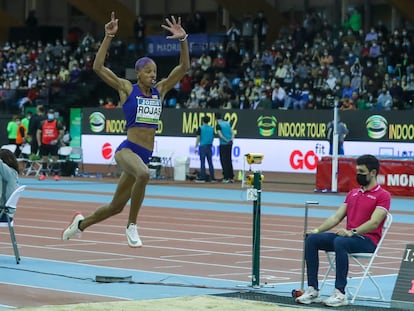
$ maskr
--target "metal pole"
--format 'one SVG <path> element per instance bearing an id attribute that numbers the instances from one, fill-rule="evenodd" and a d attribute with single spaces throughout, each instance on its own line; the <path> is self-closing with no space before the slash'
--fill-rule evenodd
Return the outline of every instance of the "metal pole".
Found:
<path id="1" fill-rule="evenodd" d="M 260 239 L 261 205 L 261 172 L 254 172 L 253 186 L 257 191 L 257 195 L 256 200 L 253 201 L 253 250 L 252 248 L 253 256 L 253 261 L 252 268 L 253 266 L 252 277 L 252 287 L 259 287 L 260 279 Z"/>
<path id="2" fill-rule="evenodd" d="M 334 104 L 334 120 L 333 135 L 332 156 L 332 165 L 331 186 L 331 191 L 333 192 L 337 192 L 338 167 L 338 125 L 338 101 L 339 100 L 335 99 Z"/>

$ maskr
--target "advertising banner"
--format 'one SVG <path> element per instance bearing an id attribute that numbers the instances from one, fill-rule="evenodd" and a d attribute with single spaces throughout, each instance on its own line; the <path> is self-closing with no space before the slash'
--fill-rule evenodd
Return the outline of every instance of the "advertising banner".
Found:
<path id="1" fill-rule="evenodd" d="M 70 132 L 71 140 L 70 145 L 73 146 L 80 147 L 81 145 L 81 134 L 82 112 L 81 108 L 71 108 L 70 111 Z"/>
<path id="2" fill-rule="evenodd" d="M 377 177 L 377 180 L 380 185 L 394 195 L 411 196 L 414 194 L 414 160 L 402 160 L 380 159 L 380 172 Z M 351 158 L 345 157 L 341 157 L 338 162 L 338 192 L 347 192 L 353 188 L 357 188 L 359 186 L 356 180 L 356 157 Z M 325 191 L 331 189 L 331 183 L 332 161 L 331 157 L 323 157 L 318 163 L 316 179 L 316 190 Z"/>
<path id="3" fill-rule="evenodd" d="M 329 144 L 326 138 L 326 126 L 332 117 L 332 111 L 325 110 L 299 111 L 290 110 L 286 111 L 272 110 L 267 111 L 253 110 L 221 110 L 222 117 L 229 121 L 236 135 L 233 146 L 233 165 L 235 170 L 244 169 L 244 155 L 248 153 L 263 153 L 265 157 L 260 169 L 264 171 L 281 172 L 316 173 L 319 168 L 318 164 L 322 158 L 329 155 Z M 414 159 L 414 132 L 410 113 L 402 111 L 375 112 L 363 111 L 341 113 L 341 119 L 351 131 L 345 139 L 344 146 L 345 156 L 356 156 L 368 153 L 384 158 L 400 160 Z M 84 152 L 85 163 L 110 164 L 115 149 L 126 136 L 124 118 L 122 109 L 85 108 L 83 112 L 82 125 L 82 145 Z M 155 151 L 169 149 L 175 156 L 187 156 L 190 160 L 190 167 L 196 169 L 200 168 L 199 157 L 194 152 L 195 136 L 204 115 L 210 116 L 212 125 L 216 124 L 214 110 L 163 109 L 155 139 Z M 213 162 L 216 169 L 221 168 L 218 153 L 218 138 L 213 142 Z M 323 176 L 323 165 L 321 173 Z"/>
<path id="4" fill-rule="evenodd" d="M 325 153 L 329 148 L 328 143 L 324 141 L 298 141 L 298 145 L 285 140 L 273 140 L 275 141 L 263 140 L 236 139 L 234 143 L 232 153 L 233 166 L 235 170 L 249 169 L 246 163 L 244 155 L 250 153 L 261 153 L 265 155 L 262 164 L 260 164 L 260 170 L 269 171 L 315 173 L 318 161 Z M 83 154 L 85 163 L 104 164 L 109 165 L 115 163 L 113 158 L 116 147 L 127 137 L 118 135 L 82 135 L 82 142 Z M 199 156 L 194 152 L 195 138 L 185 137 L 176 137 L 156 136 L 155 142 L 154 152 L 159 152 L 164 150 L 168 150 L 172 152 L 174 158 L 184 156 L 190 158 L 190 167 L 196 169 L 200 168 Z M 213 164 L 216 169 L 221 169 L 219 154 L 219 142 L 216 138 L 213 143 Z"/>
<path id="5" fill-rule="evenodd" d="M 221 110 L 223 118 L 230 122 L 237 138 L 262 139 L 311 140 L 325 140 L 327 129 L 327 123 L 333 119 L 333 113 L 329 110 L 266 110 Z M 414 125 L 412 121 L 412 114 L 404 111 L 384 111 L 380 112 L 364 111 L 347 111 L 341 113 L 341 120 L 350 131 L 344 141 L 388 142 L 412 143 L 414 139 Z M 202 119 L 205 115 L 209 116 L 213 126 L 216 122 L 214 114 L 219 110 L 164 109 L 162 113 L 157 136 L 175 136 L 180 137 L 195 136 L 197 129 L 202 123 Z M 107 135 L 125 135 L 125 123 L 122 109 L 85 108 L 82 128 L 82 134 Z"/>
<path id="6" fill-rule="evenodd" d="M 232 156 L 234 169 L 238 170 L 243 168 L 244 162 L 244 155 L 248 153 L 261 153 L 265 155 L 264 159 L 260 167 L 261 170 L 279 172 L 316 173 L 318 164 L 322 158 L 328 156 L 329 146 L 327 141 L 270 140 L 248 139 L 237 138 L 234 142 Z M 110 164 L 113 159 L 114 152 L 117 147 L 126 137 L 125 135 L 82 135 L 82 145 L 84 156 L 84 162 L 94 164 Z M 199 157 L 195 152 L 194 148 L 195 142 L 195 137 L 179 137 L 155 136 L 155 143 L 154 152 L 158 152 L 162 150 L 170 150 L 173 154 L 173 158 L 184 156 L 190 158 L 190 167 L 196 169 L 200 167 Z M 407 154 L 409 148 L 413 148 L 413 144 L 389 143 L 346 142 L 344 149 L 359 151 L 352 154 L 358 155 L 366 153 L 374 154 L 383 158 L 392 158 L 393 154 L 389 153 L 378 154 L 383 150 L 394 153 L 396 159 L 409 159 L 406 157 L 398 157 L 397 154 Z M 217 169 L 221 167 L 219 159 L 219 142 L 217 138 L 213 140 L 213 164 Z M 331 177 L 329 172 L 329 187 Z"/>
<path id="7" fill-rule="evenodd" d="M 394 289 L 391 300 L 391 307 L 394 308 L 404 310 L 413 310 L 414 298 L 414 244 L 407 244 L 402 257 L 399 271 Z"/>
<path id="8" fill-rule="evenodd" d="M 177 40 L 172 40 L 166 39 L 166 36 L 158 35 L 160 36 L 148 36 L 146 40 L 148 56 L 152 57 L 165 56 L 175 56 L 179 55 L 180 51 L 180 42 Z M 187 39 L 189 48 L 190 55 L 200 55 L 209 52 L 212 47 L 217 46 L 223 43 L 225 38 L 225 34 L 190 34 Z"/>

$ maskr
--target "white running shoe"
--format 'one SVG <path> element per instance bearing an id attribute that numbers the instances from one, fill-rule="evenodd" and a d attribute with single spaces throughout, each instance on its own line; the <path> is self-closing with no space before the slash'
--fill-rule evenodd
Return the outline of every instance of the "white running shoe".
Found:
<path id="1" fill-rule="evenodd" d="M 142 247 L 142 245 L 143 245 L 138 233 L 136 224 L 130 223 L 126 230 L 126 234 L 129 246 L 135 248 Z"/>
<path id="2" fill-rule="evenodd" d="M 335 289 L 333 294 L 327 299 L 322 303 L 327 306 L 334 307 L 344 306 L 348 305 L 348 300 L 346 296 L 347 295 L 342 293 L 337 289 Z"/>
<path id="3" fill-rule="evenodd" d="M 322 301 L 320 297 L 319 296 L 319 291 L 314 288 L 315 287 L 309 286 L 303 294 L 295 299 L 296 302 L 301 304 L 305 304 L 318 303 Z"/>
<path id="4" fill-rule="evenodd" d="M 63 231 L 62 236 L 62 240 L 68 240 L 74 235 L 79 235 L 83 232 L 79 229 L 79 224 L 84 218 L 84 216 L 79 213 L 75 213 L 71 222 L 69 226 Z"/>

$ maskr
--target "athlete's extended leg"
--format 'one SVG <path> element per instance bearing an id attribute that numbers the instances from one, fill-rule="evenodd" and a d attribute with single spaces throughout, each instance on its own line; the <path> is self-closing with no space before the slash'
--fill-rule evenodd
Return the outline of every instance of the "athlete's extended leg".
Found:
<path id="1" fill-rule="evenodd" d="M 111 202 L 100 207 L 92 214 L 85 218 L 81 214 L 76 214 L 71 224 L 63 233 L 62 240 L 69 240 L 72 235 L 84 230 L 88 227 L 121 212 L 131 197 L 131 205 L 126 232 L 128 240 L 128 244 L 132 247 L 141 247 L 142 243 L 138 235 L 136 223 L 138 212 L 142 204 L 145 192 L 145 187 L 149 179 L 149 170 L 140 157 L 138 156 L 129 149 L 125 148 L 117 152 L 115 156 L 117 163 L 121 169 L 122 173 L 116 190 L 113 198 Z"/>
<path id="2" fill-rule="evenodd" d="M 130 247 L 142 247 L 142 242 L 138 234 L 137 221 L 137 217 L 143 201 L 145 193 L 145 188 L 149 180 L 149 170 L 141 158 L 134 153 L 129 149 L 123 149 L 116 153 L 116 160 L 123 172 L 127 172 L 134 177 L 134 182 L 130 193 L 131 199 L 130 209 L 126 231 L 127 240 Z"/>
<path id="3" fill-rule="evenodd" d="M 79 225 L 79 229 L 83 231 L 88 227 L 92 225 L 102 221 L 108 218 L 121 212 L 130 198 L 131 192 L 132 187 L 136 179 L 131 175 L 122 172 L 121 176 L 116 189 L 115 193 L 111 202 L 100 207 L 92 214 L 84 218 Z"/>
<path id="4" fill-rule="evenodd" d="M 68 227 L 63 231 L 62 236 L 62 240 L 69 240 L 75 235 L 80 234 L 83 230 L 92 225 L 108 218 L 116 214 L 121 212 L 126 204 L 130 197 L 131 189 L 135 181 L 134 177 L 123 172 L 121 175 L 118 185 L 111 203 L 104 205 L 100 207 L 92 214 L 85 218 L 82 214 L 76 213 Z"/>
<path id="5" fill-rule="evenodd" d="M 149 170 L 146 164 L 142 161 L 143 160 L 129 149 L 123 149 L 116 153 L 116 159 L 117 163 L 123 172 L 127 172 L 134 177 L 134 182 L 130 194 L 131 200 L 131 204 L 128 221 L 128 224 L 135 224 L 137 220 L 137 216 L 142 204 L 145 194 L 145 189 L 147 184 L 149 180 Z"/>

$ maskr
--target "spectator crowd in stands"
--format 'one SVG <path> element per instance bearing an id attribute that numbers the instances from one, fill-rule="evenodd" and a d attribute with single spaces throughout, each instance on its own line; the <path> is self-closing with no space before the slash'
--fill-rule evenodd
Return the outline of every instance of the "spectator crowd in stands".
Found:
<path id="1" fill-rule="evenodd" d="M 0 48 L 0 111 L 24 114 L 25 107 L 41 105 L 49 106 L 56 96 L 63 96 L 75 88 L 80 81 L 82 72 L 92 72 L 93 56 L 95 52 L 95 44 L 93 40 L 82 40 L 76 49 L 71 48 L 66 41 L 56 40 L 55 44 L 49 43 L 45 44 L 40 41 L 34 42 L 28 40 L 24 42 L 6 42 Z"/>
<path id="2" fill-rule="evenodd" d="M 268 24 L 263 12 L 258 12 L 255 17 L 247 15 L 239 22 L 234 21 L 226 31 L 226 41 L 200 55 L 193 55 L 191 69 L 176 87 L 168 93 L 165 102 L 165 107 L 184 108 L 260 109 L 331 109 L 337 99 L 341 110 L 378 110 L 411 109 L 414 91 L 413 37 L 404 26 L 391 31 L 381 22 L 365 31 L 361 28 L 362 22 L 361 14 L 354 9 L 342 25 L 333 25 L 314 12 L 305 13 L 302 24 L 285 26 L 281 29 L 278 38 L 267 47 L 265 43 Z M 18 108 L 22 114 L 28 105 L 49 105 L 53 98 L 71 91 L 79 84 L 82 73 L 92 72 L 93 57 L 99 42 L 87 32 L 76 47 L 58 39 L 54 44 L 38 42 L 7 42 L 0 47 L 0 110 L 10 107 Z M 206 19 L 198 13 L 186 20 L 190 33 L 205 32 L 207 28 Z M 113 51 L 120 51 L 121 42 L 115 41 Z M 127 63 L 134 63 L 133 58 Z M 97 98 L 96 103 L 102 105 Z"/>
<path id="3" fill-rule="evenodd" d="M 228 29 L 226 42 L 197 57 L 193 58 L 191 70 L 166 100 L 166 105 L 177 108 L 267 109 L 331 109 L 336 101 L 342 110 L 378 110 L 411 109 L 414 91 L 413 36 L 403 27 L 390 31 L 380 22 L 365 33 L 361 26 L 362 22 L 360 13 L 354 9 L 347 20 L 341 25 L 334 27 L 328 21 L 320 19 L 316 13 L 306 14 L 302 25 L 290 26 L 282 29 L 278 38 L 268 47 L 260 43 L 255 51 L 253 42 L 264 35 L 258 33 L 267 22 L 262 20 L 257 28 L 258 18 L 264 18 L 260 11 L 257 18 L 245 17 L 240 28 L 234 21 Z"/>

